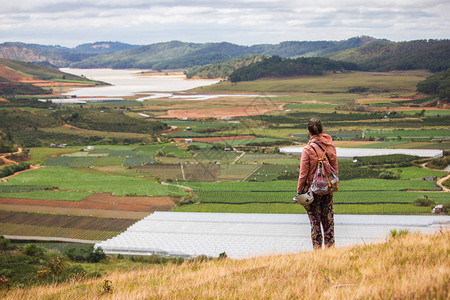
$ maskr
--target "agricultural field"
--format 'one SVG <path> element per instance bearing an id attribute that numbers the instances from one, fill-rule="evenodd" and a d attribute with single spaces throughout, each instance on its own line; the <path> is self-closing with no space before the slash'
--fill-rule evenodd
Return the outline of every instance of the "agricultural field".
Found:
<path id="1" fill-rule="evenodd" d="M 43 104 L 27 106 L 22 100 L 17 119 L 23 119 L 16 131 L 23 139 L 33 141 L 28 162 L 41 168 L 19 174 L 0 183 L 0 213 L 7 217 L 0 222 L 0 234 L 17 234 L 24 231 L 34 235 L 67 237 L 90 240 L 103 239 L 121 232 L 125 228 L 80 227 L 83 219 L 72 220 L 65 225 L 48 221 L 57 216 L 100 219 L 107 225 L 122 219 L 137 220 L 156 210 L 252 213 L 305 213 L 304 207 L 291 202 L 296 191 L 299 157 L 276 153 L 279 148 L 285 145 L 303 146 L 308 140 L 306 124 L 311 117 L 322 119 L 325 132 L 333 136 L 337 147 L 432 149 L 450 150 L 449 109 L 433 107 L 433 99 L 416 94 L 416 84 L 431 74 L 425 71 L 380 73 L 353 72 L 315 77 L 308 76 L 282 79 L 264 79 L 234 84 L 225 82 L 188 91 L 193 95 L 210 94 L 228 94 L 225 98 L 194 101 L 164 98 L 136 102 L 132 96 L 123 102 L 87 105 L 81 110 L 76 106 L 44 108 Z M 379 162 L 371 161 L 357 165 L 351 160 L 339 160 L 339 167 L 341 180 L 340 191 L 334 194 L 335 212 L 339 214 L 430 214 L 432 208 L 413 205 L 416 199 L 425 195 L 441 205 L 449 203 L 448 193 L 441 192 L 435 180 L 425 181 L 420 178 L 432 176 L 440 179 L 448 173 L 420 167 L 426 160 L 392 158 L 382 158 Z M 42 219 L 44 223 L 26 223 L 24 215 L 12 215 L 5 212 L 34 213 L 30 219 Z M 46 142 L 74 142 L 65 148 L 45 148 Z M 148 124 L 155 121 L 162 122 L 159 132 L 147 131 Z M 391 174 L 396 179 L 380 179 L 382 172 Z M 110 123 L 112 116 L 120 118 L 121 124 Z M 257 95 L 252 97 L 237 97 L 242 94 Z M 89 145 L 95 146 L 87 151 L 80 151 Z M 368 92 L 357 93 L 359 87 Z M 145 113 L 151 117 L 143 117 L 137 113 Z M 6 119 L 2 128 L 10 126 Z M 192 192 L 176 185 L 192 188 Z M 49 121 L 52 115 L 60 116 Z M 191 144 L 184 139 L 193 139 Z"/>
<path id="2" fill-rule="evenodd" d="M 41 186 L 45 185 L 54 186 L 59 190 L 80 192 L 84 192 L 88 191 L 100 193 L 105 192 L 113 193 L 118 196 L 125 196 L 129 195 L 136 196 L 181 196 L 185 193 L 180 189 L 173 187 L 163 186 L 147 179 L 136 177 L 137 178 L 130 177 L 89 173 L 82 170 L 78 170 L 65 167 L 45 167 L 18 175 L 1 184 L 2 186 L 21 185 L 34 185 Z"/>

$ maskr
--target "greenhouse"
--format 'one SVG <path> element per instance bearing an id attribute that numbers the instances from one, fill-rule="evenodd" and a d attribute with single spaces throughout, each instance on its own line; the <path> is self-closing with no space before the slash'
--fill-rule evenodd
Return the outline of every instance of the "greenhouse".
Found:
<path id="1" fill-rule="evenodd" d="M 309 221 L 307 214 L 266 214 L 210 213 L 163 212 L 155 212 L 131 226 L 124 233 L 95 245 L 102 248 L 106 254 L 143 255 L 162 255 L 184 257 L 193 257 L 201 255 L 212 257 L 217 257 L 224 252 L 228 257 L 236 259 L 266 255 L 295 253 L 312 250 Z M 384 240 L 388 237 L 391 230 L 407 230 L 411 232 L 419 231 L 425 233 L 433 232 L 450 225 L 450 216 L 415 216 L 383 215 L 335 215 L 335 226 L 336 246 L 341 247 L 359 244 L 365 244 Z"/>

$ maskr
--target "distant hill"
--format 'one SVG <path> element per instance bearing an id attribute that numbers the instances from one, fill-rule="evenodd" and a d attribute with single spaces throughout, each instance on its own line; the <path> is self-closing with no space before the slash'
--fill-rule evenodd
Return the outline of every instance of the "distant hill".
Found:
<path id="1" fill-rule="evenodd" d="M 21 61 L 18 61 L 0 58 L 0 95 L 23 95 L 44 94 L 51 93 L 51 90 L 45 89 L 38 86 L 32 85 L 33 81 L 47 81 L 51 82 L 56 80 L 73 81 L 79 82 L 82 81 L 86 81 L 86 79 L 75 75 L 63 72 L 53 68 Z"/>
<path id="2" fill-rule="evenodd" d="M 400 42 L 377 42 L 368 44 L 361 47 L 350 49 L 326 56 L 333 59 L 351 62 L 359 64 L 364 70 L 375 71 L 408 70 L 413 69 L 427 69 L 434 72 L 447 70 L 450 66 L 450 40 L 416 40 L 418 41 Z"/>
<path id="3" fill-rule="evenodd" d="M 48 66 L 67 67 L 72 63 L 80 61 L 89 57 L 104 53 L 111 53 L 117 51 L 130 49 L 137 46 L 116 42 L 99 42 L 80 45 L 74 48 L 70 48 L 59 46 L 51 46 L 35 44 L 30 44 L 14 42 L 8 42 L 6 43 L 0 44 L 0 57 L 10 59 L 36 63 Z"/>
<path id="4" fill-rule="evenodd" d="M 103 41 L 99 42 L 82 44 L 72 49 L 73 51 L 83 53 L 88 53 L 99 54 L 112 53 L 118 51 L 119 51 L 132 49 L 140 46 L 136 45 L 133 45 L 119 42 L 113 42 Z"/>
<path id="5" fill-rule="evenodd" d="M 141 68 L 164 69 L 189 68 L 191 67 L 224 62 L 234 58 L 252 54 L 258 54 L 277 55 L 285 58 L 301 56 L 317 56 L 336 52 L 351 48 L 362 46 L 379 40 L 373 38 L 363 36 L 353 38 L 343 41 L 284 42 L 277 44 L 265 44 L 250 46 L 242 46 L 224 42 L 222 43 L 190 43 L 175 41 L 153 44 L 139 47 L 129 50 L 121 51 L 106 55 L 101 55 L 89 58 L 73 64 L 70 66 L 81 68 L 108 67 L 109 68 Z"/>
<path id="6" fill-rule="evenodd" d="M 0 57 L 13 60 L 18 60 L 28 62 L 47 62 L 54 66 L 63 67 L 69 66 L 73 62 L 79 61 L 88 58 L 94 54 L 89 54 L 74 52 L 69 48 L 58 46 L 46 46 L 34 44 L 14 43 L 4 43 L 0 45 Z"/>

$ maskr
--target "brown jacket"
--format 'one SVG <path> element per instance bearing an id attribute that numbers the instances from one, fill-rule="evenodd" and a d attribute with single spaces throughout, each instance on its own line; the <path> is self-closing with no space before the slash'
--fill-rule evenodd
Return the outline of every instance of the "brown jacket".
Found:
<path id="1" fill-rule="evenodd" d="M 318 160 L 318 155 L 322 156 L 323 152 L 315 143 L 319 144 L 324 150 L 325 150 L 328 145 L 327 154 L 330 160 L 331 165 L 338 174 L 338 165 L 336 151 L 335 147 L 332 144 L 332 140 L 331 136 L 322 133 L 322 134 L 311 136 L 307 146 L 304 147 L 302 151 L 298 184 L 297 192 L 300 193 L 304 187 L 308 185 L 312 182 L 315 172 L 317 168 Z M 315 153 L 314 148 L 317 152 L 317 154 Z"/>

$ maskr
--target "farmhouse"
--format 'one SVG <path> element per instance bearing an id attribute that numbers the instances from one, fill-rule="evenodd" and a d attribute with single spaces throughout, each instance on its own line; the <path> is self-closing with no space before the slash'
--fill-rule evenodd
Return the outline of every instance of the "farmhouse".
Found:
<path id="1" fill-rule="evenodd" d="M 54 143 L 50 144 L 50 147 L 53 148 L 64 148 L 68 145 L 66 144 L 52 144 Z"/>

